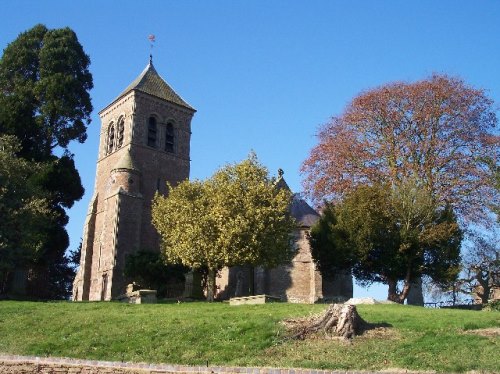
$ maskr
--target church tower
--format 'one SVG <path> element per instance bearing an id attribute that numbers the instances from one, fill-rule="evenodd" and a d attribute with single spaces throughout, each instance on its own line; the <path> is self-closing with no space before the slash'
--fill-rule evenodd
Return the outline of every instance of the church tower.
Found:
<path id="1" fill-rule="evenodd" d="M 101 121 L 100 139 L 94 193 L 90 203 L 84 227 L 80 266 L 73 285 L 73 300 L 111 300 L 125 292 L 126 281 L 123 273 L 126 256 L 140 250 L 159 250 L 159 237 L 151 223 L 151 203 L 155 192 L 166 193 L 166 181 L 174 185 L 189 177 L 191 120 L 195 112 L 159 75 L 150 60 L 143 72 L 114 100 L 99 113 Z"/>

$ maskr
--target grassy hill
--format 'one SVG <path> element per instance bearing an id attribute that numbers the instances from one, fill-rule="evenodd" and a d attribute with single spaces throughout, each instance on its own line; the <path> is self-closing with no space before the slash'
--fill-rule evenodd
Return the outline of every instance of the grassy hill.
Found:
<path id="1" fill-rule="evenodd" d="M 292 367 L 327 369 L 352 369 L 379 370 L 391 368 L 452 372 L 479 371 L 500 372 L 500 337 L 495 333 L 484 336 L 477 334 L 477 329 L 500 328 L 500 313 L 456 310 L 435 310 L 396 305 L 369 305 L 357 306 L 361 317 L 372 323 L 386 324 L 390 327 L 371 330 L 347 344 L 338 340 L 318 338 L 305 341 L 292 341 L 287 338 L 281 320 L 290 317 L 305 316 L 325 310 L 325 305 L 274 304 L 231 307 L 226 304 L 189 303 L 173 304 L 136 305 L 114 303 L 82 303 L 54 302 L 44 303 L 1 301 L 0 306 L 0 352 L 23 355 L 57 356 L 104 360 L 205 365 L 208 361 L 210 365 Z"/>

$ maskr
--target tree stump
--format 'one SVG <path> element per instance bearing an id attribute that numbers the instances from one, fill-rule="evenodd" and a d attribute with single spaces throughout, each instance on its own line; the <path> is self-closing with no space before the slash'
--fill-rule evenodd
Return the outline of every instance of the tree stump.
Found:
<path id="1" fill-rule="evenodd" d="M 322 332 L 329 336 L 338 336 L 346 339 L 350 339 L 361 333 L 367 324 L 358 314 L 355 305 L 339 304 L 331 304 L 325 312 L 320 316 L 311 320 L 304 320 L 300 321 L 294 320 L 289 320 L 285 322 L 292 328 L 292 338 L 304 340 L 309 335 Z"/>

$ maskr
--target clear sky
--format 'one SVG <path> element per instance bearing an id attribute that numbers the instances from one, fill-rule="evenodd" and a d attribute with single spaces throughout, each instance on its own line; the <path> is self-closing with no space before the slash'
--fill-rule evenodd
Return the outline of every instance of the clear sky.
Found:
<path id="1" fill-rule="evenodd" d="M 68 26 L 75 31 L 92 63 L 90 68 L 94 78 L 94 88 L 91 92 L 94 109 L 86 143 L 70 145 L 86 191 L 85 196 L 69 211 L 70 221 L 67 227 L 71 240 L 71 248 L 76 248 L 82 235 L 87 207 L 93 191 L 100 121 L 97 112 L 111 102 L 147 65 L 150 51 L 149 34 L 157 36 L 153 51 L 155 67 L 162 77 L 197 111 L 192 122 L 191 162 L 191 178 L 205 179 L 223 164 L 243 160 L 252 148 L 273 174 L 284 168 L 286 181 L 295 192 L 301 191 L 300 165 L 316 142 L 315 134 L 319 126 L 341 112 L 348 102 L 361 91 L 397 80 L 412 81 L 426 77 L 435 72 L 461 77 L 471 85 L 485 89 L 496 102 L 500 102 L 500 1 L 355 1 L 231 0 L 221 1 L 183 0 L 133 1 L 3 0 L 1 4 L 0 45 L 2 49 L 22 32 L 41 22 L 52 29 Z M 368 291 L 356 287 L 355 296 L 371 295 L 377 298 L 386 298 L 385 287 L 374 287 Z"/>

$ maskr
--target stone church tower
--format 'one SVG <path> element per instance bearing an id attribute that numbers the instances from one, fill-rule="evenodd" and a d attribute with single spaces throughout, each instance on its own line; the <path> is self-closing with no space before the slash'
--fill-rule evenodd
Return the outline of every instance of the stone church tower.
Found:
<path id="1" fill-rule="evenodd" d="M 126 281 L 123 274 L 126 256 L 139 250 L 159 250 L 159 237 L 151 223 L 151 202 L 155 192 L 166 193 L 166 181 L 174 185 L 189 177 L 191 120 L 195 112 L 159 75 L 150 61 L 143 72 L 111 103 L 99 112 L 101 123 L 100 140 L 94 193 L 89 206 L 84 228 L 80 267 L 73 284 L 73 300 L 110 300 L 125 292 Z"/>

